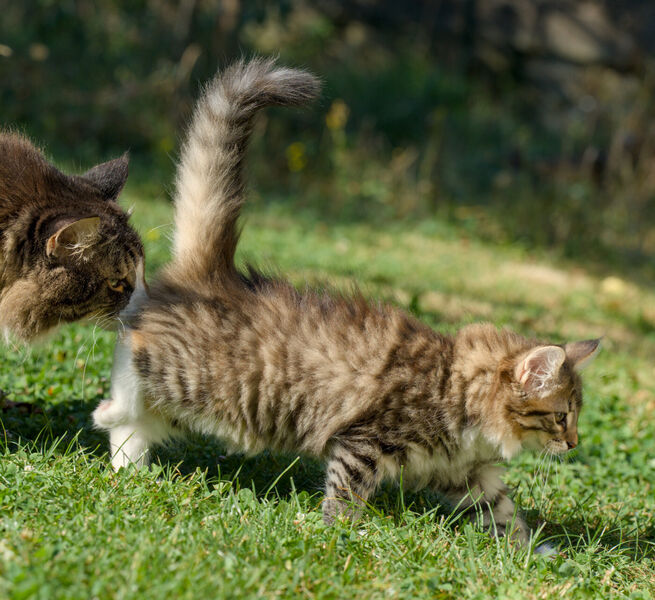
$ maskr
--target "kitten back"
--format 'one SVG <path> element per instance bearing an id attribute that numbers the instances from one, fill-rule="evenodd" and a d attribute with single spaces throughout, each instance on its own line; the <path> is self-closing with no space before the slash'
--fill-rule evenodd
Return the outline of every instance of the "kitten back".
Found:
<path id="1" fill-rule="evenodd" d="M 182 151 L 176 184 L 175 203 L 176 211 L 172 269 L 177 278 L 183 276 L 201 281 L 213 276 L 235 275 L 234 256 L 238 239 L 237 220 L 245 198 L 245 185 L 243 173 L 244 158 L 255 115 L 261 109 L 269 105 L 298 106 L 306 103 L 318 95 L 320 88 L 319 80 L 305 71 L 275 66 L 275 59 L 255 59 L 248 62 L 241 60 L 216 76 L 205 89 L 196 106 Z"/>

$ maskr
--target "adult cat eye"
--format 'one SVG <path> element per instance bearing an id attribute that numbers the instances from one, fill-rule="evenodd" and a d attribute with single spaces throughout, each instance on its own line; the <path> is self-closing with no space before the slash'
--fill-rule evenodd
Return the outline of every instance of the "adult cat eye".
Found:
<path id="1" fill-rule="evenodd" d="M 123 280 L 113 279 L 108 279 L 107 282 L 109 288 L 114 291 L 121 293 L 124 291 L 124 285 Z"/>

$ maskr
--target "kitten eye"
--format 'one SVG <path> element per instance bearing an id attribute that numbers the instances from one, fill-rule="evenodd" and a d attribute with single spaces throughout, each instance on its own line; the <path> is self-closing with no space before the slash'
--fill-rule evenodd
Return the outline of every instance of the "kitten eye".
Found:
<path id="1" fill-rule="evenodd" d="M 565 424 L 566 422 L 567 417 L 567 413 L 556 413 L 555 416 L 557 422 L 561 424 Z"/>
<path id="2" fill-rule="evenodd" d="M 122 293 L 124 290 L 123 280 L 115 279 L 108 279 L 107 282 L 108 287 L 112 290 L 116 292 Z"/>

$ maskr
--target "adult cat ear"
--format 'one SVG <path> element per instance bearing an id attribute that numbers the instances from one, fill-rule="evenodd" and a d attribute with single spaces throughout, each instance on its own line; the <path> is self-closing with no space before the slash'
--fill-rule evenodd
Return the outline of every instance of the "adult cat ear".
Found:
<path id="1" fill-rule="evenodd" d="M 105 200 L 115 200 L 120 193 L 125 183 L 128 176 L 128 166 L 129 160 L 128 153 L 125 154 L 119 158 L 100 164 L 87 171 L 81 176 L 97 188 Z"/>
<path id="2" fill-rule="evenodd" d="M 53 256 L 60 258 L 77 254 L 83 254 L 84 250 L 92 245 L 97 238 L 100 221 L 99 217 L 95 216 L 93 217 L 83 218 L 63 226 L 53 235 L 48 240 L 46 246 L 46 252 L 48 256 Z"/>
<path id="3" fill-rule="evenodd" d="M 525 391 L 529 393 L 537 393 L 547 388 L 550 382 L 558 373 L 566 357 L 565 351 L 559 346 L 541 346 L 534 349 L 524 358 L 518 364 L 515 371 L 517 379 Z"/>
<path id="4" fill-rule="evenodd" d="M 600 348 L 601 338 L 575 342 L 565 344 L 564 348 L 567 357 L 572 364 L 575 370 L 579 370 L 585 367 L 596 355 Z"/>

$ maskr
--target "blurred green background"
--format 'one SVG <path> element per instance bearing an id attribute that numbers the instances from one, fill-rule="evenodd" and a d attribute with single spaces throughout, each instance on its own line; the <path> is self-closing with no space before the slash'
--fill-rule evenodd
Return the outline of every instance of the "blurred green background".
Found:
<path id="1" fill-rule="evenodd" d="M 80 169 L 129 149 L 132 157 L 132 183 L 168 191 L 181 133 L 201 84 L 239 55 L 278 54 L 283 62 L 312 69 L 326 81 L 323 99 L 308 111 L 270 113 L 261 120 L 250 160 L 254 200 L 298 203 L 337 220 L 420 219 L 431 214 L 454 222 L 472 235 L 499 242 L 546 248 L 603 270 L 608 267 L 638 276 L 650 275 L 655 236 L 655 198 L 653 114 L 655 6 L 646 2 L 492 0 L 396 1 L 345 0 L 264 2 L 260 0 L 32 0 L 3 2 L 0 23 L 0 87 L 1 125 L 26 131 L 66 168 Z"/>

